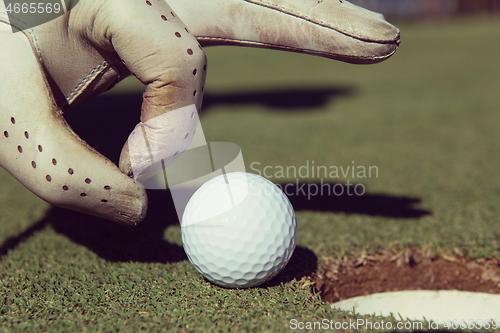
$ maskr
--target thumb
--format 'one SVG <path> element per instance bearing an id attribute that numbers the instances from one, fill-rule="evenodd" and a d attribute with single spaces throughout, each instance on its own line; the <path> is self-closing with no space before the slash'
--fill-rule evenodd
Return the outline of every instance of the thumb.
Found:
<path id="1" fill-rule="evenodd" d="M 142 221 L 145 216 L 147 205 L 146 191 L 124 174 L 110 161 L 90 147 L 71 130 L 58 110 L 38 62 L 26 37 L 21 33 L 1 33 L 0 64 L 0 165 L 35 194 L 52 204 L 105 218 L 125 224 L 132 225 Z"/>

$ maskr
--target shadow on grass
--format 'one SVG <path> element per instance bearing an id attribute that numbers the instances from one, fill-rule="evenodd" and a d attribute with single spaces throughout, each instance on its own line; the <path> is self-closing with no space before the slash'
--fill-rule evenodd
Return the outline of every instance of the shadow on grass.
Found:
<path id="1" fill-rule="evenodd" d="M 105 260 L 116 262 L 170 263 L 188 260 L 182 246 L 164 241 L 165 230 L 170 226 L 177 225 L 178 221 L 171 195 L 169 190 L 159 191 L 148 191 L 149 205 L 147 218 L 140 224 L 134 227 L 128 227 L 109 221 L 77 212 L 56 207 L 52 207 L 44 218 L 33 225 L 18 236 L 10 238 L 0 245 L 0 258 L 36 232 L 49 225 L 59 233 L 64 235 L 76 243 L 84 246 Z M 410 206 L 421 201 L 415 198 L 395 197 L 377 194 L 366 194 L 360 197 L 346 195 L 342 196 L 316 196 L 309 199 L 306 194 L 289 195 L 295 210 L 325 211 L 335 213 L 361 214 L 403 218 L 420 217 L 430 213 L 423 210 L 415 209 Z M 262 285 L 263 288 L 274 286 L 307 276 L 311 276 L 317 269 L 317 256 L 308 248 L 298 246 L 287 266 L 272 280 Z M 298 194 L 301 184 L 290 186 L 286 189 L 288 193 Z M 338 188 L 345 185 L 336 184 Z"/>
<path id="2" fill-rule="evenodd" d="M 182 246 L 164 241 L 164 232 L 167 227 L 178 224 L 177 216 L 170 192 L 166 190 L 162 191 L 148 191 L 149 203 L 147 218 L 142 223 L 135 227 L 127 227 L 106 220 L 80 213 L 52 206 L 45 217 L 16 237 L 8 238 L 0 247 L 0 257 L 4 255 L 9 251 L 36 232 L 50 225 L 58 232 L 66 236 L 73 241 L 84 246 L 106 260 L 113 261 L 161 262 L 162 263 L 183 261 L 187 259 Z M 336 213 L 358 214 L 396 218 L 419 218 L 432 212 L 414 208 L 413 206 L 421 201 L 416 198 L 401 197 L 367 193 L 362 196 L 350 196 L 346 194 L 340 196 L 328 195 L 308 197 L 306 190 L 303 194 L 300 190 L 309 184 L 297 184 L 279 184 L 288 194 L 295 211 L 320 211 Z M 314 253 L 307 248 L 297 247 L 290 263 L 273 283 L 278 283 L 308 275 L 316 270 L 317 259 Z M 347 194 L 347 185 L 328 183 L 331 187 L 336 186 L 339 194 L 341 186 Z"/>
<path id="3" fill-rule="evenodd" d="M 78 107 L 67 115 L 66 119 L 69 124 L 76 133 L 91 146 L 118 165 L 121 150 L 131 132 L 140 120 L 140 113 L 142 102 L 142 94 L 134 93 L 129 94 L 111 95 L 100 96 L 90 100 Z"/>
<path id="4" fill-rule="evenodd" d="M 331 99 L 338 98 L 344 96 L 352 96 L 356 90 L 352 87 L 333 87 L 331 88 L 287 89 L 259 91 L 255 92 L 221 93 L 223 94 L 208 93 L 204 96 L 202 113 L 213 106 L 222 105 L 234 105 L 238 106 L 247 105 L 259 105 L 275 109 L 272 111 L 295 112 L 310 112 L 314 108 L 320 108 L 328 104 Z"/>
<path id="5" fill-rule="evenodd" d="M 170 263 L 182 261 L 187 259 L 183 247 L 164 240 L 164 232 L 170 226 L 178 225 L 178 221 L 170 191 L 148 191 L 149 204 L 147 218 L 141 223 L 134 227 L 123 226 L 114 222 L 63 209 L 53 208 L 54 215 L 50 216 L 50 223 L 55 230 L 69 238 L 73 241 L 86 247 L 104 259 L 117 262 L 126 262 L 131 261 L 147 263 L 155 262 L 162 263 Z"/>
<path id="6" fill-rule="evenodd" d="M 70 210 L 52 206 L 45 217 L 16 237 L 10 238 L 0 246 L 0 257 L 4 255 L 10 250 L 16 248 L 18 244 L 28 238 L 37 231 L 50 226 L 59 233 L 63 234 L 74 242 L 84 246 L 102 258 L 111 261 L 126 262 L 130 261 L 145 262 L 159 262 L 163 263 L 183 261 L 187 259 L 182 246 L 169 243 L 163 239 L 165 230 L 169 225 L 177 225 L 178 221 L 172 199 L 169 191 L 149 191 L 148 195 L 150 204 L 147 218 L 141 223 L 134 227 L 128 227 L 103 219 Z"/>
<path id="7" fill-rule="evenodd" d="M 0 246 L 0 259 L 36 232 L 50 226 L 76 243 L 84 246 L 102 258 L 112 262 L 172 263 L 187 260 L 183 247 L 176 244 L 171 244 L 163 239 L 165 229 L 171 225 L 176 225 L 178 222 L 169 191 L 155 191 L 149 193 L 151 208 L 145 221 L 134 227 L 126 227 L 113 222 L 73 211 L 57 207 L 52 207 L 45 217 L 16 237 L 10 238 Z M 301 246 L 297 246 L 289 263 L 274 279 L 262 285 L 262 287 L 271 287 L 310 275 L 317 270 L 317 258 L 313 251 Z"/>
<path id="8" fill-rule="evenodd" d="M 284 183 L 278 184 L 283 191 L 287 194 L 295 210 L 319 211 L 324 212 L 352 214 L 359 214 L 373 216 L 380 216 L 390 218 L 398 218 L 402 219 L 417 218 L 432 214 L 431 211 L 415 208 L 414 206 L 420 203 L 421 199 L 413 197 L 393 196 L 383 194 L 367 193 L 362 194 L 362 187 L 358 187 L 357 193 L 363 195 L 356 195 L 354 188 L 355 184 L 348 185 L 339 183 L 334 183 L 324 182 L 322 183 Z"/>
<path id="9" fill-rule="evenodd" d="M 300 246 L 296 246 L 295 250 L 289 262 L 281 272 L 271 280 L 259 286 L 261 288 L 265 288 L 279 285 L 282 283 L 286 283 L 295 279 L 298 281 L 306 276 L 310 276 L 317 271 L 317 266 L 318 259 L 314 252 L 307 248 Z"/>
<path id="10" fill-rule="evenodd" d="M 140 120 L 140 114 L 142 99 L 142 93 L 125 93 L 123 94 L 109 94 L 92 99 L 81 105 L 67 115 L 66 119 L 75 132 L 90 145 L 107 157 L 117 165 L 121 149 L 131 131 Z M 253 104 L 265 106 L 284 112 L 307 112 L 316 111 L 329 103 L 331 99 L 354 94 L 355 89 L 351 87 L 335 87 L 331 88 L 274 90 L 251 92 L 216 94 L 205 93 L 201 116 L 209 112 L 212 107 L 220 105 L 234 105 L 236 110 L 238 106 Z"/>
<path id="11" fill-rule="evenodd" d="M 172 263 L 187 260 L 183 247 L 176 244 L 171 244 L 163 239 L 165 230 L 169 226 L 179 224 L 171 196 L 170 191 L 148 191 L 149 201 L 148 217 L 136 227 L 128 227 L 106 220 L 69 210 L 52 206 L 45 217 L 16 237 L 12 237 L 0 245 L 0 259 L 36 232 L 50 226 L 59 233 L 64 235 L 74 242 L 87 248 L 102 258 L 114 262 Z M 294 279 L 300 280 L 303 276 L 310 276 L 317 268 L 317 257 L 312 251 L 298 245 L 289 263 L 277 277 L 264 285 L 266 287 L 273 286 L 288 282 Z"/>

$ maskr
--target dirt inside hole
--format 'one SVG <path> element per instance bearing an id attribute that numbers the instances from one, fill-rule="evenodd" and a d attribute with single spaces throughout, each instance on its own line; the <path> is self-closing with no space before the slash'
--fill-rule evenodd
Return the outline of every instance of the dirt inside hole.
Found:
<path id="1" fill-rule="evenodd" d="M 424 251 L 419 250 L 407 250 L 354 258 L 328 259 L 322 261 L 317 272 L 312 276 L 314 292 L 319 292 L 323 301 L 331 303 L 354 297 L 389 291 L 418 290 L 457 290 L 500 294 L 500 262 L 499 258 L 487 259 L 468 259 L 462 256 L 450 255 L 442 255 L 438 257 L 432 257 L 430 251 Z"/>

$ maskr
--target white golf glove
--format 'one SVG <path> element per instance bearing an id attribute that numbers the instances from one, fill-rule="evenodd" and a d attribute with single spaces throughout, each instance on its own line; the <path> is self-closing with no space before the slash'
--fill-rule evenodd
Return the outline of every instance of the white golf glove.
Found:
<path id="1" fill-rule="evenodd" d="M 152 153 L 151 149 L 137 152 L 129 146 L 130 139 L 141 137 L 155 141 L 146 143 L 147 147 L 156 147 L 153 153 L 163 158 L 182 153 L 189 141 L 183 128 L 191 128 L 188 123 L 193 111 L 200 112 L 206 73 L 206 58 L 201 46 L 222 44 L 256 46 L 308 53 L 354 63 L 374 63 L 390 57 L 399 46 L 399 31 L 384 20 L 382 16 L 353 5 L 346 1 L 332 0 L 316 1 L 304 0 L 64 0 L 60 2 L 64 14 L 42 24 L 35 25 L 27 19 L 34 7 L 24 14 L 22 6 L 16 14 L 11 0 L 0 4 L 0 165 L 35 194 L 52 204 L 132 225 L 144 220 L 147 208 L 146 190 L 133 178 L 133 163 L 139 164 Z M 141 120 L 122 150 L 119 168 L 77 136 L 64 120 L 64 116 L 77 105 L 110 88 L 131 73 L 147 86 L 141 110 Z"/>

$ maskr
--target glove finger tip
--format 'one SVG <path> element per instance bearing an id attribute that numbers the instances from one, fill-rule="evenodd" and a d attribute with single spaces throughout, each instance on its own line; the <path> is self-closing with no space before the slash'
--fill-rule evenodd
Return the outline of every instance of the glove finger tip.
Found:
<path id="1" fill-rule="evenodd" d="M 139 187 L 136 195 L 131 196 L 127 196 L 123 198 L 115 200 L 111 214 L 108 219 L 112 220 L 124 225 L 130 226 L 134 226 L 142 222 L 146 217 L 147 212 L 148 208 L 148 200 L 147 195 L 145 189 Z"/>

